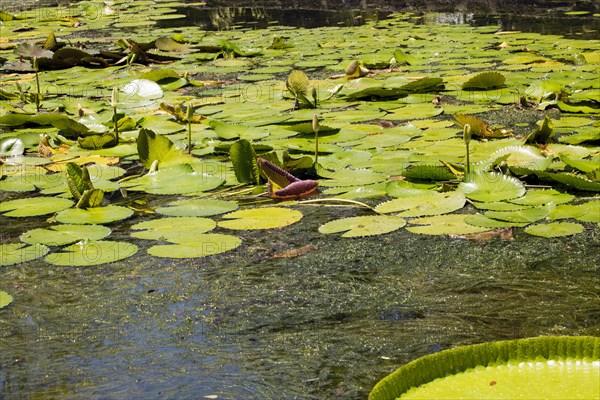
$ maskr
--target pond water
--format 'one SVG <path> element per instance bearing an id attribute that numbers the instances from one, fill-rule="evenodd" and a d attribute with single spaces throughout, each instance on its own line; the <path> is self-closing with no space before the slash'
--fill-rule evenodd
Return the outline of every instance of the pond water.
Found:
<path id="1" fill-rule="evenodd" d="M 0 311 L 0 399 L 364 399 L 377 381 L 401 365 L 420 356 L 459 345 L 542 335 L 600 335 L 600 309 L 598 302 L 600 255 L 600 229 L 590 224 L 581 235 L 555 239 L 537 238 L 515 228 L 514 240 L 495 238 L 481 242 L 456 238 L 418 235 L 402 230 L 383 236 L 346 240 L 318 233 L 319 225 L 334 218 L 361 214 L 353 207 L 299 206 L 304 216 L 302 222 L 280 230 L 240 233 L 245 245 L 222 255 L 184 261 L 147 256 L 148 241 L 134 241 L 141 249 L 134 257 L 98 267 L 58 267 L 39 260 L 0 268 L 0 289 L 10 292 L 16 301 Z M 227 14 L 185 7 L 190 20 L 163 22 L 173 27 L 191 23 L 205 29 L 248 28 L 277 23 L 313 28 L 330 25 L 358 26 L 362 21 L 388 18 L 388 12 L 279 10 L 259 15 L 253 8 L 228 9 Z M 460 13 L 427 15 L 422 23 L 508 24 L 509 29 L 530 29 L 546 33 L 562 33 L 554 25 L 530 24 L 527 17 L 502 19 Z M 11 218 L 0 215 L 0 242 L 14 242 L 25 231 L 46 223 L 44 218 Z M 142 212 L 126 222 L 112 224 L 111 240 L 131 241 L 130 226 L 147 218 Z M 569 18 L 567 32 L 582 38 L 598 20 Z M 144 197 L 150 208 L 165 204 L 172 197 Z M 21 196 L 13 193 L 0 192 L 2 202 Z"/>

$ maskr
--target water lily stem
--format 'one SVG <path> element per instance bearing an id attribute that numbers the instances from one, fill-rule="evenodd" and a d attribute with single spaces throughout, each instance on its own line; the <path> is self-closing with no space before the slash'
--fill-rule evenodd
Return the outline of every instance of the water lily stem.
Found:
<path id="1" fill-rule="evenodd" d="M 192 124 L 191 120 L 190 119 L 187 123 L 188 127 L 188 154 L 191 154 L 192 150 L 191 136 Z"/>
<path id="2" fill-rule="evenodd" d="M 118 121 L 118 119 L 117 108 L 115 104 L 113 107 L 113 119 L 114 127 L 115 141 L 118 146 L 119 140 Z"/>
<path id="3" fill-rule="evenodd" d="M 40 108 L 41 91 L 40 87 L 39 74 L 39 69 L 37 59 L 35 56 L 33 59 L 33 68 L 35 72 L 36 86 L 36 98 L 35 96 L 36 111 L 39 112 Z"/>

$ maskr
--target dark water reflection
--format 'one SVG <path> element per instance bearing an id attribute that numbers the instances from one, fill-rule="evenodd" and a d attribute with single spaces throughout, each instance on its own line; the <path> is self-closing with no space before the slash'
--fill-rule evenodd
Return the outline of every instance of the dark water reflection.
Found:
<path id="1" fill-rule="evenodd" d="M 600 28 L 598 19 L 589 15 L 572 16 L 565 15 L 563 10 L 547 10 L 532 14 L 528 13 L 493 12 L 467 12 L 463 11 L 443 12 L 425 12 L 416 8 L 391 10 L 371 9 L 316 9 L 294 8 L 287 9 L 258 7 L 222 7 L 192 6 L 176 8 L 178 13 L 186 16 L 187 18 L 159 21 L 157 25 L 164 28 L 194 25 L 203 30 L 260 29 L 275 25 L 309 28 L 340 26 L 348 27 L 361 25 L 369 21 L 377 21 L 387 19 L 396 12 L 409 12 L 414 15 L 413 23 L 431 25 L 440 24 L 469 24 L 475 26 L 496 26 L 505 31 L 518 31 L 560 35 L 568 37 L 586 39 L 596 39 L 600 37 Z"/>

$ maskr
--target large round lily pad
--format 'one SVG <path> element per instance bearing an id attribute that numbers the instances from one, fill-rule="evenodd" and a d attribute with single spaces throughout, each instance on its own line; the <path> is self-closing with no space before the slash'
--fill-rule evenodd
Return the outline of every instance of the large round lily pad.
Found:
<path id="1" fill-rule="evenodd" d="M 459 185 L 459 189 L 463 191 L 468 198 L 482 202 L 492 202 L 516 198 L 525 194 L 525 186 L 517 179 L 512 177 L 497 173 L 479 172 L 473 176 L 472 180 L 468 182 L 464 182 Z"/>
<path id="2" fill-rule="evenodd" d="M 222 234 L 200 234 L 195 237 L 193 242 L 164 245 L 156 245 L 148 249 L 148 253 L 152 256 L 170 258 L 196 258 L 223 253 L 234 249 L 240 246 L 242 242 L 241 239 L 235 236 Z"/>
<path id="3" fill-rule="evenodd" d="M 193 242 L 196 236 L 212 230 L 216 227 L 216 222 L 208 218 L 192 217 L 171 217 L 151 220 L 138 223 L 130 228 L 136 231 L 131 233 L 131 236 L 142 239 L 153 240 L 163 240 L 176 243 L 186 243 Z"/>
<path id="4" fill-rule="evenodd" d="M 5 216 L 14 217 L 28 217 L 44 215 L 54 213 L 69 208 L 74 204 L 71 200 L 62 198 L 41 196 L 30 198 L 20 199 L 3 202 L 0 202 L 0 213 L 4 213 Z"/>
<path id="5" fill-rule="evenodd" d="M 157 208 L 155 211 L 160 214 L 169 216 L 190 217 L 200 217 L 216 215 L 236 210 L 238 206 L 236 202 L 214 199 L 185 199 L 183 200 L 178 200 L 170 203 L 166 206 Z"/>
<path id="6" fill-rule="evenodd" d="M 370 393 L 369 400 L 415 399 L 565 399 L 594 399 L 600 397 L 600 388 L 598 384 L 600 377 L 600 337 L 539 337 L 534 338 L 485 343 L 454 348 L 422 357 L 403 366 L 379 382 Z"/>
<path id="7" fill-rule="evenodd" d="M 111 233 L 110 228 L 100 225 L 82 225 L 68 224 L 66 225 L 55 225 L 47 229 L 43 228 L 38 228 L 25 232 L 20 236 L 20 240 L 26 243 L 33 244 L 38 243 L 50 246 L 60 246 L 74 243 L 80 240 L 99 240 L 104 238 Z"/>
<path id="8" fill-rule="evenodd" d="M 48 263 L 61 266 L 91 266 L 109 263 L 124 259 L 133 255 L 138 251 L 138 246 L 126 242 L 114 241 L 91 241 L 89 242 L 79 242 L 71 245 L 63 249 L 63 251 L 50 254 L 44 258 Z"/>
<path id="9" fill-rule="evenodd" d="M 341 237 L 356 237 L 377 235 L 389 233 L 401 228 L 407 224 L 405 219 L 395 216 L 376 215 L 378 216 L 362 216 L 338 219 L 319 226 L 319 232 L 326 234 L 345 232 Z"/>
<path id="10" fill-rule="evenodd" d="M 466 222 L 465 219 L 469 214 L 451 214 L 449 215 L 439 215 L 428 217 L 419 218 L 409 221 L 413 224 L 419 225 L 405 228 L 411 232 L 419 234 L 436 235 L 458 235 L 482 232 L 489 230 L 489 228 L 471 225 Z"/>
<path id="11" fill-rule="evenodd" d="M 130 209 L 125 207 L 113 205 L 110 205 L 106 207 L 100 207 L 85 209 L 76 208 L 65 210 L 57 214 L 56 219 L 59 222 L 67 224 L 104 224 L 129 218 L 134 212 Z"/>
<path id="12" fill-rule="evenodd" d="M 0 266 L 5 266 L 30 261 L 43 256 L 48 253 L 49 249 L 46 245 L 36 244 L 27 247 L 24 243 L 7 243 L 5 244 L 0 244 Z"/>
<path id="13" fill-rule="evenodd" d="M 532 235 L 537 236 L 545 237 L 547 238 L 552 237 L 556 237 L 567 236 L 577 234 L 583 232 L 584 226 L 580 224 L 576 223 L 568 222 L 553 222 L 555 223 L 540 224 L 532 225 L 525 228 L 525 232 Z"/>
<path id="14" fill-rule="evenodd" d="M 226 220 L 219 222 L 219 226 L 227 229 L 242 230 L 269 229 L 287 226 L 299 221 L 303 216 L 300 211 L 281 207 L 264 207 L 262 208 L 255 208 L 236 211 L 223 216 Z"/>
<path id="15" fill-rule="evenodd" d="M 0 291 L 0 309 L 7 306 L 13 301 L 13 297 L 6 292 L 2 291 Z"/>

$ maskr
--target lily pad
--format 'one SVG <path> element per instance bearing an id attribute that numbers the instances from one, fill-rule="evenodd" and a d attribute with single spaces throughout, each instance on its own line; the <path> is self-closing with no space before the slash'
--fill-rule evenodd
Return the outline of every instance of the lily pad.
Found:
<path id="1" fill-rule="evenodd" d="M 484 72 L 478 74 L 467 81 L 462 85 L 462 90 L 474 90 L 481 89 L 485 90 L 495 88 L 503 87 L 506 79 L 505 76 L 500 73 L 496 72 Z"/>
<path id="2" fill-rule="evenodd" d="M 369 400 L 422 399 L 447 399 L 451 398 L 470 399 L 530 399 L 535 398 L 558 399 L 586 399 L 597 398 L 600 394 L 597 360 L 600 358 L 600 337 L 543 337 L 484 343 L 450 349 L 422 357 L 403 366 L 377 383 L 369 396 Z"/>
<path id="3" fill-rule="evenodd" d="M 459 189 L 470 199 L 483 202 L 492 202 L 517 198 L 525 194 L 526 189 L 518 179 L 502 174 L 491 172 L 482 172 L 475 173 L 469 182 L 463 182 L 459 185 Z"/>
<path id="4" fill-rule="evenodd" d="M 410 217 L 445 214 L 462 208 L 466 201 L 464 194 L 459 191 L 439 193 L 427 191 L 413 197 L 401 197 L 378 205 L 375 210 L 380 213 L 389 213 L 402 211 L 399 215 L 403 217 Z"/>
<path id="5" fill-rule="evenodd" d="M 238 230 L 270 229 L 283 227 L 299 221 L 303 216 L 300 211 L 281 207 L 264 207 L 258 208 L 239 210 L 223 215 L 224 220 L 219 222 L 218 225 L 223 228 Z"/>
<path id="6" fill-rule="evenodd" d="M 164 245 L 159 245 L 153 246 L 148 249 L 148 254 L 156 257 L 175 258 L 198 258 L 223 253 L 234 249 L 240 246 L 242 242 L 241 239 L 235 236 L 222 234 L 201 234 L 195 236 L 193 243 L 187 243 Z"/>
<path id="7" fill-rule="evenodd" d="M 320 181 L 320 185 L 326 187 L 351 186 L 362 185 L 366 185 L 384 181 L 387 177 L 385 175 L 365 169 L 341 169 L 326 175 L 326 177 L 330 179 Z"/>
<path id="8" fill-rule="evenodd" d="M 60 246 L 74 243 L 81 240 L 100 240 L 108 236 L 111 232 L 110 228 L 100 225 L 78 225 L 68 224 L 66 225 L 55 225 L 47 229 L 43 228 L 39 228 L 27 231 L 20 236 L 20 240 L 25 243 L 32 244 L 38 243 L 50 246 Z"/>
<path id="9" fill-rule="evenodd" d="M 531 225 L 525 228 L 525 232 L 532 235 L 536 236 L 547 237 L 545 238 L 567 236 L 577 234 L 583 232 L 584 226 L 580 224 L 576 223 L 568 222 L 556 222 L 552 223 Z"/>
<path id="10" fill-rule="evenodd" d="M 356 217 L 344 218 L 331 221 L 319 227 L 319 232 L 326 234 L 345 232 L 341 237 L 357 237 L 379 235 L 389 233 L 401 228 L 407 224 L 405 219 L 395 216 L 360 216 Z"/>
<path id="11" fill-rule="evenodd" d="M 510 200 L 511 203 L 522 205 L 536 206 L 543 205 L 550 203 L 559 204 L 566 203 L 574 199 L 574 196 L 566 193 L 561 193 L 553 189 L 547 189 L 545 190 L 530 190 L 523 196 L 519 198 Z"/>
<path id="12" fill-rule="evenodd" d="M 564 219 L 569 218 L 576 219 L 583 222 L 591 222 L 600 223 L 600 200 L 596 200 L 577 205 L 568 205 L 564 204 L 556 207 L 550 212 L 549 219 L 555 220 L 558 219 Z"/>
<path id="13" fill-rule="evenodd" d="M 488 211 L 484 213 L 486 217 L 503 221 L 511 222 L 524 223 L 532 223 L 547 217 L 551 211 L 546 207 L 535 207 L 526 209 L 510 211 Z"/>
<path id="14" fill-rule="evenodd" d="M 36 244 L 28 246 L 23 243 L 7 243 L 5 244 L 0 244 L 0 266 L 4 266 L 26 262 L 28 262 L 41 257 L 48 253 L 49 249 L 46 245 Z"/>
<path id="15" fill-rule="evenodd" d="M 418 226 L 411 225 L 406 228 L 409 231 L 417 234 L 438 235 L 461 235 L 488 231 L 490 228 L 471 225 L 464 220 L 469 215 L 465 214 L 451 214 L 449 215 L 438 215 L 429 217 L 419 218 L 410 221 L 410 223 Z"/>
<path id="16" fill-rule="evenodd" d="M 216 227 L 216 222 L 208 218 L 192 217 L 173 217 L 169 218 L 162 218 L 142 222 L 132 225 L 131 229 L 137 231 L 131 233 L 131 237 L 150 240 L 162 240 L 177 243 L 191 243 L 197 235 L 208 232 Z"/>
<path id="17" fill-rule="evenodd" d="M 81 209 L 73 208 L 62 211 L 57 214 L 56 219 L 59 222 L 66 224 L 105 224 L 129 218 L 134 212 L 130 209 L 125 207 L 113 205 L 110 205 L 106 207 L 99 207 L 87 209 Z"/>
<path id="18" fill-rule="evenodd" d="M 0 309 L 5 307 L 9 305 L 13 300 L 13 297 L 6 292 L 2 291 L 0 291 Z"/>
<path id="19" fill-rule="evenodd" d="M 136 245 L 130 243 L 117 241 L 83 241 L 71 245 L 65 248 L 60 252 L 50 254 L 44 258 L 50 264 L 62 266 L 91 266 L 110 263 L 127 258 L 137 253 L 138 249 Z"/>
<path id="20" fill-rule="evenodd" d="M 39 216 L 54 213 L 71 207 L 74 203 L 68 199 L 42 196 L 41 197 L 37 197 L 13 200 L 4 202 L 0 202 L 0 212 L 9 217 L 26 217 Z"/>
<path id="21" fill-rule="evenodd" d="M 160 214 L 168 216 L 189 217 L 201 217 L 222 214 L 236 210 L 238 207 L 237 203 L 231 201 L 208 199 L 186 199 L 182 200 L 178 200 L 170 203 L 166 206 L 157 208 L 155 211 Z"/>

